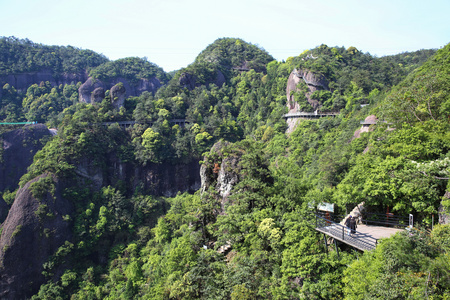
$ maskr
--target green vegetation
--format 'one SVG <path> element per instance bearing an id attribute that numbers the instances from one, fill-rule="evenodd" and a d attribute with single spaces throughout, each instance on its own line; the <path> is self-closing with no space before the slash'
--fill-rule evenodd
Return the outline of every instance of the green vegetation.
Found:
<path id="1" fill-rule="evenodd" d="M 131 58 L 126 58 L 108 62 L 101 65 L 95 68 L 90 71 L 90 75 L 94 78 L 106 81 L 120 77 L 129 79 L 133 83 L 137 83 L 141 79 L 149 79 L 153 77 L 157 78 L 164 83 L 168 81 L 168 77 L 166 73 L 160 68 L 154 64 L 144 59 L 129 57 Z"/>
<path id="2" fill-rule="evenodd" d="M 264 50 L 238 39 L 219 39 L 205 49 L 190 66 L 178 71 L 155 95 L 147 93 L 127 99 L 123 108 L 115 110 L 108 101 L 93 105 L 70 102 L 78 97 L 76 87 L 31 86 L 24 98 L 9 87 L 3 88 L 8 102 L 23 108 L 26 113 L 58 127 L 58 133 L 35 157 L 20 186 L 45 172 L 68 183 L 63 194 L 75 207 L 75 214 L 64 218 L 73 228 L 73 238 L 57 250 L 43 266 L 47 281 L 32 299 L 362 299 L 447 299 L 450 295 L 450 225 L 431 226 L 440 206 L 447 207 L 450 201 L 443 196 L 449 192 L 450 157 L 449 96 L 450 44 L 437 51 L 425 50 L 379 58 L 361 52 L 355 48 L 331 48 L 325 45 L 278 63 Z M 320 202 L 336 203 L 336 212 L 344 214 L 363 201 L 375 211 L 414 215 L 417 228 L 381 241 L 376 250 L 362 253 L 340 244 L 340 253 L 324 251 L 322 238 L 314 229 L 314 207 Z M 180 193 L 174 198 L 154 197 L 107 172 L 111 159 L 137 166 L 164 163 L 181 163 L 201 159 L 207 186 L 193 194 Z M 301 121 L 291 134 L 285 134 L 287 126 L 282 117 L 287 111 L 286 85 L 293 68 L 307 70 L 327 80 L 329 90 L 319 89 L 310 96 L 320 102 L 324 111 L 340 111 L 340 116 Z M 155 76 L 164 82 L 168 77 L 152 64 L 141 59 L 126 59 L 91 68 L 91 75 L 104 79 L 119 76 L 135 79 Z M 355 139 L 354 134 L 363 119 L 374 112 L 383 121 Z M 95 179 L 79 171 L 80 164 L 96 170 L 107 178 L 108 186 L 96 186 Z M 134 127 L 123 130 L 114 125 L 104 129 L 100 122 L 132 119 L 137 121 Z M 305 109 L 311 109 L 304 94 L 305 86 L 300 86 L 296 98 Z M 43 180 L 35 183 L 32 190 L 38 196 L 44 193 L 47 182 Z M 41 206 L 36 213 L 39 217 L 50 217 L 48 207 Z M 19 119 L 25 115 L 19 110 L 9 115 L 5 109 L 2 116 Z M 185 126 L 174 124 L 174 119 L 186 120 Z M 3 195 L 10 200 L 12 192 Z"/>
<path id="3" fill-rule="evenodd" d="M 50 70 L 55 75 L 61 76 L 66 73 L 76 73 L 83 72 L 88 68 L 92 68 L 108 61 L 105 57 L 90 50 L 84 50 L 71 47 L 48 46 L 34 43 L 27 39 L 18 39 L 14 37 L 0 37 L 0 76 L 3 75 Z"/>

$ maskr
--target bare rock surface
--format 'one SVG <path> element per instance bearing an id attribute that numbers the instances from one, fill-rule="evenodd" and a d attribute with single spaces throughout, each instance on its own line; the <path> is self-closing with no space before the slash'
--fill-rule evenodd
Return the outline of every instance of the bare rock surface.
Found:
<path id="1" fill-rule="evenodd" d="M 138 96 L 146 91 L 154 93 L 163 85 L 157 78 L 144 79 L 144 78 L 136 82 L 132 82 L 126 78 L 118 77 L 108 81 L 103 81 L 89 77 L 79 88 L 79 102 L 90 103 L 100 102 L 103 100 L 105 91 L 110 89 L 110 93 L 120 93 L 121 97 L 124 97 L 117 103 L 112 104 L 121 108 L 125 99 L 131 96 Z M 103 90 L 103 94 L 99 91 Z"/>
<path id="2" fill-rule="evenodd" d="M 20 129 L 13 130 L 5 133 L 0 137 L 3 149 L 0 159 L 0 191 L 4 191 L 6 189 L 13 191 L 18 187 L 18 183 L 21 177 L 26 173 L 28 166 L 32 163 L 34 155 L 44 146 L 45 139 L 42 138 L 51 136 L 51 134 L 47 127 L 43 124 L 37 124 L 33 125 L 27 125 Z"/>
<path id="3" fill-rule="evenodd" d="M 178 80 L 181 87 L 191 90 L 195 89 L 194 88 L 202 85 L 197 79 L 195 75 L 193 75 L 188 72 L 183 72 L 185 73 L 182 73 Z M 226 79 L 223 73 L 218 69 L 217 70 L 216 75 L 214 79 L 205 83 L 205 85 L 211 84 L 215 84 L 216 86 L 221 87 L 226 81 Z"/>
<path id="4" fill-rule="evenodd" d="M 84 73 L 68 73 L 57 76 L 55 76 L 51 70 L 44 70 L 46 69 L 34 72 L 29 72 L 17 74 L 12 74 L 0 76 L 0 87 L 2 87 L 7 83 L 12 86 L 17 90 L 22 91 L 26 91 L 29 86 L 33 84 L 37 84 L 48 81 L 53 86 L 57 86 L 61 84 L 75 84 L 79 82 L 83 82 L 87 80 L 87 75 Z"/>
<path id="5" fill-rule="evenodd" d="M 1 196 L 0 194 L 0 223 L 2 223 L 5 219 L 7 215 L 8 214 L 9 208 L 7 204 Z"/>
<path id="6" fill-rule="evenodd" d="M 0 299 L 24 299 L 32 296 L 46 280 L 42 274 L 44 264 L 64 242 L 71 239 L 70 223 L 62 217 L 73 214 L 72 204 L 61 196 L 62 187 L 56 178 L 43 174 L 30 181 L 17 191 L 15 200 L 3 225 L 3 229 L 0 238 Z M 53 187 L 40 193 L 32 192 L 34 185 L 41 183 L 46 178 L 53 181 Z M 63 270 L 55 270 L 55 274 L 60 274 Z"/>
<path id="7" fill-rule="evenodd" d="M 114 108 L 119 109 L 124 105 L 126 94 L 126 90 L 123 84 L 122 83 L 118 83 L 111 88 L 110 92 L 111 102 Z"/>
<path id="8" fill-rule="evenodd" d="M 294 69 L 289 76 L 286 89 L 287 105 L 289 108 L 289 112 L 297 112 L 299 107 L 292 92 L 298 91 L 297 85 L 302 81 L 308 86 L 308 90 L 306 96 L 308 101 L 314 109 L 318 109 L 320 107 L 320 103 L 317 100 L 311 99 L 311 94 L 318 90 L 328 90 L 328 82 L 324 76 L 322 75 L 315 74 L 308 70 L 301 70 Z"/>
<path id="9" fill-rule="evenodd" d="M 450 224 L 450 210 L 445 208 L 443 204 L 441 203 L 439 207 L 439 212 L 438 210 L 439 216 L 439 224 Z M 450 199 L 450 192 L 448 191 L 446 191 L 443 198 L 448 199 Z"/>
<path id="10" fill-rule="evenodd" d="M 219 197 L 219 199 L 221 206 L 221 210 L 219 213 L 223 214 L 225 210 L 225 206 L 229 201 L 229 197 L 233 188 L 240 180 L 239 172 L 240 168 L 239 164 L 240 156 L 235 154 L 236 155 L 229 155 L 219 161 L 210 161 L 203 164 L 200 169 L 201 187 L 201 193 L 203 194 L 211 188 L 209 187 L 213 187 Z M 211 148 L 210 152 L 220 153 L 222 148 L 227 146 L 228 142 L 219 141 Z"/>

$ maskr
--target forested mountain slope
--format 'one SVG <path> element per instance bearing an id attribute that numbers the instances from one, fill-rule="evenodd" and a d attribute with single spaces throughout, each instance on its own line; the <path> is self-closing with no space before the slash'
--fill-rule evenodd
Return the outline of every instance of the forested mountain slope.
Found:
<path id="1" fill-rule="evenodd" d="M 432 216 L 448 209 L 449 146 L 448 100 L 449 45 L 437 51 L 427 50 L 380 58 L 365 54 L 352 47 L 348 49 L 323 45 L 282 62 L 275 61 L 266 51 L 239 39 L 218 39 L 204 50 L 191 65 L 176 72 L 171 79 L 156 71 L 161 81 L 170 80 L 155 93 L 145 92 L 136 96 L 127 96 L 120 108 L 113 105 L 110 95 L 91 103 L 79 102 L 79 90 L 68 85 L 59 87 L 35 86 L 24 95 L 7 86 L 8 96 L 24 108 L 14 111 L 18 117 L 33 111 L 44 123 L 58 127 L 58 133 L 36 155 L 32 164 L 22 179 L 0 237 L 0 276 L 1 296 L 5 298 L 30 297 L 34 299 L 198 299 L 383 299 L 424 298 L 444 299 L 450 295 L 449 225 L 434 226 L 430 234 Z M 363 201 L 375 211 L 391 211 L 397 214 L 413 214 L 418 226 L 410 233 L 383 240 L 375 251 L 360 254 L 342 244 L 339 257 L 335 251 L 324 252 L 322 238 L 314 229 L 314 207 L 321 202 L 335 203 L 337 213 L 343 213 Z M 120 68 L 122 61 L 106 63 L 91 69 L 91 77 L 107 81 L 123 70 L 130 71 L 119 75 L 132 81 L 143 77 L 142 68 Z M 318 110 L 339 112 L 339 116 L 299 122 L 292 133 L 286 134 L 287 125 L 283 117 L 292 107 L 302 111 Z M 15 258 L 26 252 L 25 245 L 46 250 L 23 262 L 33 268 L 17 270 L 12 267 Z M 375 113 L 380 122 L 355 138 L 360 121 Z M 48 114 L 49 109 L 31 110 L 37 96 L 53 107 L 62 101 L 73 100 Z M 100 123 L 113 120 L 133 120 L 137 122 L 132 128 L 122 129 L 115 125 L 105 127 Z M 304 74 L 309 74 L 322 82 L 313 92 Z M 294 71 L 303 76 L 294 86 L 290 84 Z M 175 124 L 174 119 L 186 120 L 184 125 Z M 5 119 L 13 114 L 4 109 Z M 13 191 L 4 191 L 10 200 Z M 184 183 L 166 185 L 171 180 Z"/>

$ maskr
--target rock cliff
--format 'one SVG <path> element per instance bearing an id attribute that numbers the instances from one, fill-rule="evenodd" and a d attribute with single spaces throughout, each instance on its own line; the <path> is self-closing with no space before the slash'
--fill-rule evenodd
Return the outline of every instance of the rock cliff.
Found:
<path id="1" fill-rule="evenodd" d="M 73 219 L 74 212 L 73 204 L 62 196 L 63 184 L 56 178 L 47 174 L 43 174 L 32 180 L 19 189 L 14 202 L 3 225 L 3 229 L 0 238 L 0 299 L 24 299 L 36 293 L 41 285 L 46 281 L 42 274 L 44 270 L 43 266 L 61 245 L 72 242 L 72 223 L 66 220 Z M 145 193 L 157 196 L 173 197 L 179 192 L 194 192 L 200 188 L 200 169 L 199 162 L 195 161 L 185 164 L 149 164 L 143 167 L 137 166 L 132 163 L 121 163 L 116 157 L 111 157 L 108 163 L 108 168 L 104 169 L 100 168 L 87 159 L 80 161 L 75 170 L 77 177 L 75 181 L 95 189 L 99 189 L 103 186 L 116 185 L 120 181 L 126 185 L 128 190 L 132 191 L 138 189 Z M 61 275 L 63 269 L 52 270 L 56 278 Z M 53 187 L 47 187 L 49 178 L 53 183 Z"/>
<path id="2" fill-rule="evenodd" d="M 32 180 L 18 190 L 15 200 L 3 225 L 3 229 L 0 238 L 0 299 L 23 299 L 28 298 L 35 293 L 44 282 L 43 265 L 56 250 L 68 240 L 71 240 L 71 232 L 69 218 L 73 211 L 72 204 L 61 196 L 62 187 L 57 179 L 49 175 L 43 174 Z M 59 273 L 63 270 L 54 270 L 55 274 Z M 50 183 L 51 187 L 46 187 Z"/>
<path id="3" fill-rule="evenodd" d="M 87 72 L 76 74 L 68 74 L 56 75 L 50 70 L 42 70 L 40 71 L 0 76 L 0 99 L 2 96 L 2 87 L 7 83 L 19 91 L 25 92 L 31 84 L 37 84 L 48 81 L 53 86 L 57 86 L 67 84 L 76 84 L 79 82 L 83 83 L 79 89 L 79 102 L 91 103 L 100 102 L 105 98 L 105 91 L 110 89 L 120 83 L 123 85 L 123 95 L 124 99 L 131 96 L 138 96 L 145 91 L 154 93 L 164 84 L 156 77 L 148 79 L 141 79 L 137 82 L 132 82 L 125 78 L 119 77 L 105 82 L 88 77 Z M 116 107 L 120 108 L 120 103 L 116 103 L 113 96 L 111 94 L 111 100 Z"/>
<path id="4" fill-rule="evenodd" d="M 0 197 L 0 223 L 2 223 L 5 219 L 8 213 L 9 209 L 8 205 L 7 204 L 1 196 Z"/>
<path id="5" fill-rule="evenodd" d="M 55 76 L 51 70 L 41 70 L 41 71 L 16 74 L 12 74 L 8 75 L 0 76 L 0 87 L 2 87 L 7 83 L 12 86 L 17 90 L 26 91 L 30 85 L 48 81 L 53 86 L 57 86 L 61 84 L 75 84 L 78 82 L 85 82 L 88 77 L 86 73 L 72 74 L 64 74 Z M 0 94 L 2 91 L 0 88 Z"/>
<path id="6" fill-rule="evenodd" d="M 138 96 L 146 91 L 154 93 L 164 84 L 155 77 L 150 79 L 140 79 L 136 84 L 125 78 L 119 77 L 109 81 L 103 81 L 89 77 L 79 88 L 79 102 L 91 103 L 100 102 L 104 99 L 104 91 L 109 90 L 112 104 L 117 108 L 121 107 L 126 98 L 133 96 Z M 103 98 L 102 96 L 103 91 Z"/>
<path id="7" fill-rule="evenodd" d="M 217 68 L 216 73 L 214 79 L 203 83 L 198 82 L 196 76 L 191 74 L 192 73 L 186 72 L 182 73 L 178 80 L 180 85 L 181 86 L 190 90 L 192 90 L 196 87 L 203 85 L 215 84 L 216 86 L 221 87 L 226 81 L 226 79 L 223 73 L 218 69 Z"/>
<path id="8" fill-rule="evenodd" d="M 318 90 L 328 90 L 328 82 L 324 76 L 312 73 L 308 70 L 301 70 L 294 69 L 289 76 L 286 89 L 287 105 L 289 108 L 289 112 L 297 112 L 299 107 L 299 106 L 292 92 L 298 91 L 297 85 L 302 81 L 308 86 L 308 90 L 306 93 L 307 100 L 315 110 L 316 109 L 320 108 L 320 104 L 317 100 L 311 99 L 311 94 Z"/>
<path id="9" fill-rule="evenodd" d="M 201 195 L 205 194 L 211 187 L 216 191 L 215 195 L 219 200 L 221 208 L 219 213 L 223 214 L 225 210 L 225 206 L 229 201 L 229 196 L 234 186 L 239 182 L 240 178 L 239 172 L 240 168 L 238 164 L 241 156 L 236 152 L 234 155 L 228 155 L 217 160 L 205 159 L 205 163 L 200 167 L 201 189 Z M 217 143 L 211 148 L 210 153 L 217 153 L 221 157 L 222 150 L 230 143 L 221 141 Z"/>
<path id="10" fill-rule="evenodd" d="M 47 127 L 42 124 L 36 124 L 34 125 L 27 125 L 20 129 L 18 129 L 7 132 L 0 136 L 0 142 L 2 142 L 3 151 L 1 152 L 0 163 L 0 191 L 7 189 L 11 191 L 15 190 L 21 177 L 26 173 L 28 166 L 32 163 L 35 153 L 43 147 L 45 143 L 45 138 L 49 138 L 51 134 Z"/>
<path id="11" fill-rule="evenodd" d="M 77 165 L 76 174 L 97 189 L 103 186 L 112 185 L 116 185 L 119 181 L 124 183 L 129 191 L 134 191 L 137 187 L 143 192 L 156 196 L 174 197 L 179 192 L 195 192 L 200 188 L 201 184 L 199 160 L 193 160 L 187 163 L 180 163 L 176 164 L 166 163 L 157 164 L 151 163 L 144 166 L 135 164 L 131 162 L 121 162 L 115 155 L 108 158 L 106 165 L 108 166 L 105 170 L 96 166 L 86 158 Z"/>

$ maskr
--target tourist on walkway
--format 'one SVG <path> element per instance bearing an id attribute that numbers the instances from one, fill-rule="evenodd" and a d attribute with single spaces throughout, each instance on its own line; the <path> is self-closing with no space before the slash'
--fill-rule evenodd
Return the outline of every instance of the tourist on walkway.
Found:
<path id="1" fill-rule="evenodd" d="M 351 234 L 355 234 L 357 226 L 356 223 L 356 218 L 351 218 L 349 224 L 351 226 L 349 226 L 351 230 Z"/>
<path id="2" fill-rule="evenodd" d="M 346 220 L 344 224 L 347 228 L 347 233 L 350 237 L 351 229 L 351 222 L 353 219 L 351 215 L 346 219 Z M 355 223 L 356 225 L 356 222 Z"/>

